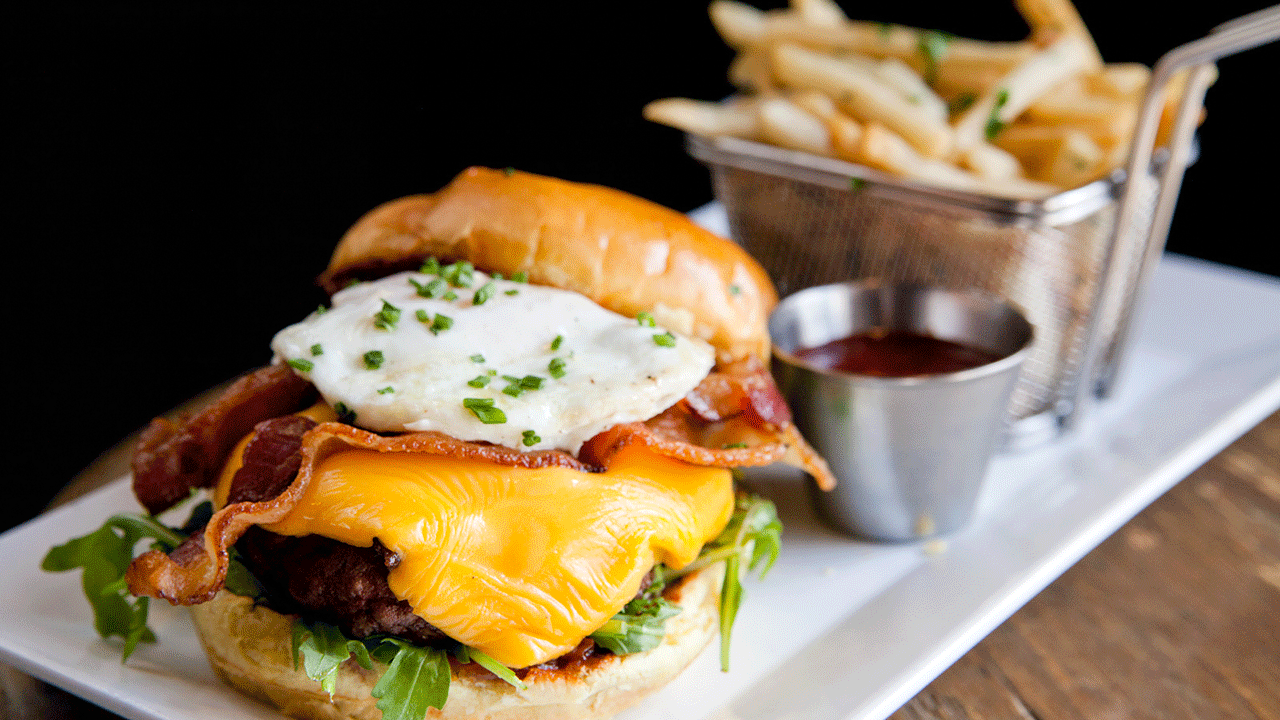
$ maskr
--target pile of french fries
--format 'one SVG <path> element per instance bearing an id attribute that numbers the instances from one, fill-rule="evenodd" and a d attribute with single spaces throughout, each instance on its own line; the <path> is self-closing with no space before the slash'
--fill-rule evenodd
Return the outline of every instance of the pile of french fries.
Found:
<path id="1" fill-rule="evenodd" d="M 742 92 L 724 103 L 666 97 L 644 107 L 645 118 L 697 135 L 737 137 L 855 163 L 923 183 L 1002 197 L 1038 198 L 1083 185 L 1106 175 L 1125 162 L 1150 75 L 1149 68 L 1137 63 L 1105 63 L 1071 0 L 1013 0 L 1032 31 L 1023 42 L 993 42 L 957 37 L 944 32 L 849 19 L 833 0 L 792 0 L 786 9 L 765 12 L 735 0 L 714 0 L 708 10 L 717 32 L 736 52 L 728 77 Z M 1163 140 L 1181 94 L 1177 80 L 1166 87 L 1159 143 Z"/>

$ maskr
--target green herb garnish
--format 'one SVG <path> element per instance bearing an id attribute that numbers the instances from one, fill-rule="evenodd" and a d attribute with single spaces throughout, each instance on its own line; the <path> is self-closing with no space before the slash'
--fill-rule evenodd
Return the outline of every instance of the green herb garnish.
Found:
<path id="1" fill-rule="evenodd" d="M 553 358 L 548 365 L 548 371 L 553 378 L 560 379 L 566 374 L 565 368 L 567 362 L 561 358 Z"/>
<path id="2" fill-rule="evenodd" d="M 401 310 L 382 299 L 382 308 L 374 317 L 374 324 L 378 329 L 385 330 L 391 330 L 395 328 L 401 316 Z"/>
<path id="3" fill-rule="evenodd" d="M 453 320 L 451 317 L 441 314 L 437 314 L 434 318 L 429 328 L 433 335 L 437 335 L 442 331 L 447 330 L 453 326 Z"/>
<path id="4" fill-rule="evenodd" d="M 955 115 L 960 113 L 972 106 L 977 99 L 977 94 L 970 91 L 959 93 L 948 105 L 949 114 Z"/>
<path id="5" fill-rule="evenodd" d="M 440 276 L 449 282 L 453 287 L 462 288 L 469 288 L 473 285 L 474 279 L 474 266 L 469 261 L 459 261 L 443 267 L 440 271 Z"/>
<path id="6" fill-rule="evenodd" d="M 387 386 L 376 390 L 380 394 L 389 394 L 394 393 L 394 388 L 391 386 Z"/>
<path id="7" fill-rule="evenodd" d="M 536 434 L 534 430 L 525 430 L 522 434 L 522 441 L 525 446 L 531 447 L 542 441 L 541 438 Z"/>
<path id="8" fill-rule="evenodd" d="M 563 335 L 557 335 L 552 341 L 550 346 L 551 350 L 555 351 L 559 349 L 562 344 L 564 339 Z"/>
<path id="9" fill-rule="evenodd" d="M 525 271 L 518 271 L 513 273 L 510 279 L 511 281 L 521 283 L 527 283 L 528 279 L 528 273 Z"/>
<path id="10" fill-rule="evenodd" d="M 357 413 L 341 402 L 337 402 L 333 408 L 338 417 L 339 422 L 350 425 L 354 425 L 357 417 Z"/>
<path id="11" fill-rule="evenodd" d="M 1009 94 L 1007 89 L 1001 89 L 997 94 L 995 101 L 987 120 L 984 130 L 986 139 L 993 140 L 1004 128 L 1005 124 L 999 117 L 999 113 L 1007 103 L 1009 99 Z"/>
<path id="12" fill-rule="evenodd" d="M 656 327 L 656 322 L 653 316 L 647 312 L 641 312 L 636 315 L 636 320 L 640 326 L 649 327 Z"/>
<path id="13" fill-rule="evenodd" d="M 362 354 L 363 362 L 366 369 L 373 370 L 379 369 L 385 361 L 384 354 L 378 350 L 372 350 Z"/>
<path id="14" fill-rule="evenodd" d="M 323 349 L 321 344 L 317 343 L 318 344 L 313 344 L 310 348 L 310 352 L 312 356 L 319 356 L 323 354 Z"/>
<path id="15" fill-rule="evenodd" d="M 441 266 L 438 260 L 434 257 L 428 257 L 418 271 L 423 274 L 438 275 L 441 270 Z"/>
<path id="16" fill-rule="evenodd" d="M 494 406 L 494 400 L 490 398 L 467 398 L 463 400 L 463 406 L 475 415 L 483 424 L 501 424 L 506 422 L 506 417 L 502 410 Z"/>
<path id="17" fill-rule="evenodd" d="M 425 298 L 432 299 L 442 297 L 447 290 L 448 286 L 445 280 L 437 277 L 424 284 L 419 282 L 412 278 L 409 278 L 409 282 L 415 287 L 417 295 Z"/>
<path id="18" fill-rule="evenodd" d="M 653 340 L 657 345 L 665 347 L 674 347 L 676 344 L 676 337 L 670 332 L 667 332 L 653 335 Z"/>
<path id="19" fill-rule="evenodd" d="M 481 354 L 473 354 L 469 359 L 474 363 L 481 364 L 485 362 L 485 357 Z"/>
<path id="20" fill-rule="evenodd" d="M 856 192 L 860 190 L 864 187 L 866 182 L 864 179 L 856 177 L 850 177 L 849 182 L 849 191 Z"/>
<path id="21" fill-rule="evenodd" d="M 917 48 L 923 57 L 925 62 L 923 77 L 929 85 L 935 84 L 938 78 L 939 68 L 948 51 L 950 44 L 954 38 L 952 34 L 937 30 L 929 30 L 923 32 L 919 35 Z"/>
<path id="22" fill-rule="evenodd" d="M 474 293 L 472 301 L 473 305 L 478 306 L 483 304 L 493 297 L 496 292 L 496 286 L 494 282 L 490 281 L 483 285 Z"/>
<path id="23" fill-rule="evenodd" d="M 287 360 L 287 364 L 291 367 L 301 372 L 310 372 L 314 367 L 314 363 L 308 360 L 300 358 Z"/>
<path id="24" fill-rule="evenodd" d="M 474 388 L 482 388 L 488 385 L 491 379 L 490 377 L 484 375 L 480 375 L 467 382 L 468 385 Z"/>

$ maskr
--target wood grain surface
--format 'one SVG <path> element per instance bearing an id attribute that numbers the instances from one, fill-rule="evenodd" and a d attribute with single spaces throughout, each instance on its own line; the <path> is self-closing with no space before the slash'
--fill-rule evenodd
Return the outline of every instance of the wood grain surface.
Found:
<path id="1" fill-rule="evenodd" d="M 1280 719 L 1280 413 L 1276 413 L 1183 480 L 1060 577 L 892 716 L 892 720 L 1207 720 Z"/>
<path id="2" fill-rule="evenodd" d="M 1280 720 L 1280 415 L 1278 411 L 1183 480 L 1055 581 L 892 716 L 890 720 Z M 109 712 L 15 672 L 0 667 L 0 714 L 9 719 L 100 720 L 116 717 Z"/>

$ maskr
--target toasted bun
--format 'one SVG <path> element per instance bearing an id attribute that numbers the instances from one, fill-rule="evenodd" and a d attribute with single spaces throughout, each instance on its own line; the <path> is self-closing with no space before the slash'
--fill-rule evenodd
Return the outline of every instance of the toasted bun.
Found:
<path id="1" fill-rule="evenodd" d="M 677 212 L 632 195 L 602 186 L 575 183 L 532 174 L 472 167 L 435 194 L 411 196 L 387 203 L 364 215 L 342 238 L 320 283 L 333 293 L 349 278 L 415 266 L 427 257 L 469 261 L 479 268 L 509 274 L 526 271 L 531 282 L 573 290 L 615 312 L 632 317 L 643 311 L 652 313 L 663 325 L 710 342 L 724 361 L 755 355 L 768 358 L 767 317 L 778 298 L 762 267 L 735 243 L 710 233 Z"/>
<path id="2" fill-rule="evenodd" d="M 430 711 L 427 717 L 464 720 L 609 718 L 662 686 L 679 674 L 716 635 L 718 590 L 723 568 L 718 564 L 691 575 L 668 592 L 667 597 L 682 607 L 681 613 L 667 620 L 664 643 L 651 651 L 622 656 L 595 656 L 578 667 L 561 670 L 533 669 L 523 678 L 529 689 L 522 692 L 473 664 L 455 666 L 448 698 L 442 711 Z M 239 691 L 269 703 L 292 717 L 322 720 L 377 720 L 382 717 L 370 692 L 385 668 L 375 662 L 373 670 L 365 670 L 352 660 L 341 666 L 333 698 L 291 663 L 291 618 L 254 604 L 251 600 L 222 591 L 210 602 L 191 607 L 191 615 L 215 673 Z"/>

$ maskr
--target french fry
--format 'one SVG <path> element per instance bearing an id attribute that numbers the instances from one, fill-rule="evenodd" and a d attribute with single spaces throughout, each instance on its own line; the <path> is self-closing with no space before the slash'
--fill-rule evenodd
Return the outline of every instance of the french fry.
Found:
<path id="1" fill-rule="evenodd" d="M 1034 198 L 1045 197 L 1057 191 L 1055 186 L 1019 178 L 985 179 L 942 161 L 921 156 L 907 141 L 880 124 L 871 123 L 865 127 L 859 150 L 859 162 L 866 165 L 917 181 L 946 188 L 974 192 L 991 193 L 1022 198 Z"/>
<path id="2" fill-rule="evenodd" d="M 777 92 L 769 62 L 767 48 L 759 47 L 752 47 L 739 52 L 730 65 L 728 75 L 730 82 L 739 88 L 764 94 L 768 94 Z"/>
<path id="3" fill-rule="evenodd" d="M 1061 187 L 1075 187 L 1086 184 L 1096 178 L 1103 169 L 1102 166 L 1107 153 L 1085 133 L 1074 129 L 1066 133 L 1056 149 L 1050 156 L 1041 179 Z"/>
<path id="4" fill-rule="evenodd" d="M 857 163 L 858 148 L 863 132 L 862 125 L 839 110 L 829 96 L 817 91 L 807 91 L 795 94 L 790 98 L 795 104 L 823 121 L 826 125 L 830 138 L 832 152 L 836 157 Z"/>
<path id="5" fill-rule="evenodd" d="M 749 139 L 759 138 L 761 130 L 754 101 L 744 100 L 732 103 L 718 103 L 680 98 L 667 98 L 649 102 L 642 112 L 644 119 L 670 126 L 691 134 L 711 137 L 727 136 Z"/>
<path id="6" fill-rule="evenodd" d="M 756 100 L 754 105 L 732 102 L 724 107 L 670 98 L 646 106 L 645 117 L 703 135 L 726 135 L 769 142 L 787 148 L 839 158 L 936 185 L 1012 197 L 1036 197 L 1092 181 L 1120 167 L 1129 156 L 1139 109 L 1146 98 L 1152 70 L 1135 63 L 1103 64 L 1095 43 L 1071 0 L 1014 0 L 1032 32 L 1025 41 L 987 42 L 909 26 L 852 20 L 834 0 L 788 0 L 786 8 L 764 11 L 736 0 L 712 0 L 708 11 L 719 35 L 738 52 L 729 69 L 730 80 Z M 1186 89 L 1186 73 L 1170 82 L 1164 93 L 1157 143 L 1164 145 Z"/>
<path id="7" fill-rule="evenodd" d="M 920 75 L 904 62 L 896 58 L 888 58 L 876 64 L 873 71 L 875 75 L 899 91 L 909 103 L 919 105 L 923 111 L 935 118 L 940 123 L 947 123 L 949 118 L 947 103 L 926 83 Z"/>
<path id="8" fill-rule="evenodd" d="M 791 0 L 790 7 L 803 21 L 811 25 L 821 27 L 838 27 L 849 19 L 840 7 L 831 0 Z"/>
<path id="9" fill-rule="evenodd" d="M 749 5 L 733 0 L 712 0 L 708 12 L 714 27 L 726 44 L 735 49 L 741 50 L 761 44 L 765 33 L 766 19 L 765 13 Z"/>
<path id="10" fill-rule="evenodd" d="M 960 153 L 958 160 L 962 167 L 987 180 L 1006 180 L 1021 177 L 1022 169 L 1019 159 L 1011 153 L 994 145 L 984 142 L 973 146 Z"/>
<path id="11" fill-rule="evenodd" d="M 1015 0 L 1015 5 L 1020 13 L 1031 29 L 1033 37 L 1036 41 L 1045 46 L 1053 44 L 1065 36 L 1074 36 L 1079 39 L 1085 47 L 1088 58 L 1088 69 L 1097 70 L 1103 66 L 1102 58 L 1092 37 L 1077 10 L 1069 0 Z"/>
<path id="12" fill-rule="evenodd" d="M 1086 74 L 1082 77 L 1089 92 L 1117 99 L 1139 98 L 1150 80 L 1151 70 L 1141 63 L 1115 63 L 1107 65 L 1095 72 Z"/>
<path id="13" fill-rule="evenodd" d="M 1001 129 L 1019 115 L 1048 89 L 1086 68 L 1090 60 L 1088 43 L 1078 36 L 1068 35 L 1032 56 L 1012 71 L 964 112 L 954 124 L 956 150 L 964 150 L 981 142 L 995 138 Z"/>
<path id="14" fill-rule="evenodd" d="M 789 100 L 781 97 L 774 97 L 760 102 L 756 109 L 761 136 L 768 142 L 783 148 L 803 151 L 822 156 L 831 156 L 833 150 L 831 138 L 825 122 Z"/>
<path id="15" fill-rule="evenodd" d="M 837 104 L 861 121 L 882 123 L 909 140 L 923 155 L 939 158 L 949 152 L 952 142 L 950 126 L 929 116 L 903 98 L 897 91 L 872 74 L 852 64 L 791 44 L 781 44 L 774 48 L 771 60 L 775 75 L 785 84 L 795 88 L 819 90 L 829 95 Z"/>

